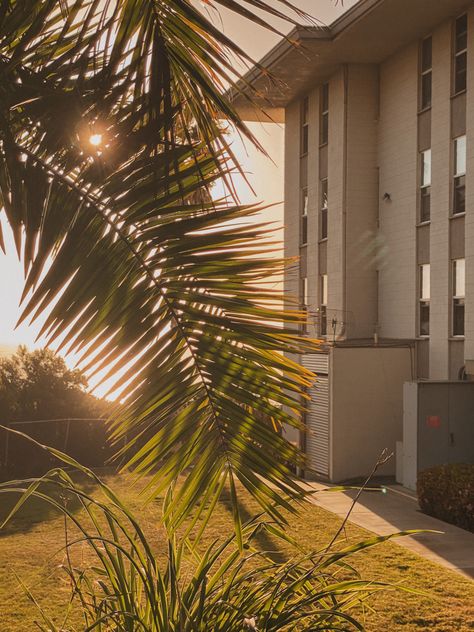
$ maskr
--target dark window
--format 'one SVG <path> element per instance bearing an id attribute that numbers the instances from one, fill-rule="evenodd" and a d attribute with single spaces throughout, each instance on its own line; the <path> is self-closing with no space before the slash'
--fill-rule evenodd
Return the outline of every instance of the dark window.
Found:
<path id="1" fill-rule="evenodd" d="M 419 330 L 420 336 L 430 336 L 430 306 L 429 302 L 421 301 L 420 304 L 420 325 Z"/>
<path id="2" fill-rule="evenodd" d="M 452 324 L 453 336 L 464 336 L 465 302 L 465 259 L 458 259 L 453 261 L 453 314 L 452 316 L 453 320 Z"/>
<path id="3" fill-rule="evenodd" d="M 325 83 L 321 88 L 320 113 L 320 144 L 324 145 L 328 143 L 329 129 L 329 84 Z"/>
<path id="4" fill-rule="evenodd" d="M 453 214 L 465 213 L 466 207 L 466 197 L 465 176 L 460 176 L 454 178 L 454 199 Z"/>
<path id="5" fill-rule="evenodd" d="M 420 155 L 421 158 L 420 163 L 421 170 L 420 179 L 420 222 L 425 222 L 430 220 L 431 183 L 431 149 L 423 151 Z"/>
<path id="6" fill-rule="evenodd" d="M 468 26 L 467 15 L 463 15 L 456 20 L 455 27 L 454 63 L 454 94 L 457 94 L 466 90 L 467 84 L 467 48 Z"/>
<path id="7" fill-rule="evenodd" d="M 300 245 L 306 245 L 308 240 L 308 193 L 307 189 L 303 189 L 301 199 L 301 224 L 300 241 Z"/>
<path id="8" fill-rule="evenodd" d="M 430 332 L 430 264 L 424 264 L 419 266 L 419 336 L 429 336 Z"/>
<path id="9" fill-rule="evenodd" d="M 428 222 L 430 219 L 431 193 L 431 189 L 432 188 L 428 187 L 421 188 L 420 211 L 420 222 Z"/>
<path id="10" fill-rule="evenodd" d="M 327 274 L 323 274 L 325 275 L 321 275 L 320 292 L 321 292 L 320 301 L 320 324 L 319 322 L 320 334 L 322 336 L 327 336 L 327 312 L 328 290 L 328 279 Z"/>
<path id="11" fill-rule="evenodd" d="M 422 110 L 430 107 L 432 99 L 432 38 L 430 37 L 422 41 L 421 52 L 421 80 L 420 82 L 421 86 L 420 105 Z"/>
<path id="12" fill-rule="evenodd" d="M 306 96 L 303 100 L 301 110 L 301 155 L 304 155 L 308 153 L 309 145 L 309 98 Z"/>
<path id="13" fill-rule="evenodd" d="M 320 181 L 320 195 L 321 199 L 320 208 L 320 239 L 326 239 L 328 236 L 328 182 L 327 178 Z"/>
<path id="14" fill-rule="evenodd" d="M 453 192 L 453 214 L 458 214 L 466 212 L 466 186 L 465 182 L 466 166 L 466 160 L 467 156 L 466 151 L 466 136 L 460 136 L 454 140 L 454 169 Z"/>
<path id="15" fill-rule="evenodd" d="M 327 334 L 327 310 L 326 306 L 321 306 L 320 311 L 320 335 L 322 336 L 326 336 Z"/>
<path id="16" fill-rule="evenodd" d="M 453 336 L 464 336 L 464 318 L 465 310 L 464 299 L 454 299 L 453 308 Z"/>
<path id="17" fill-rule="evenodd" d="M 306 318 L 308 314 L 308 281 L 307 277 L 302 277 L 300 280 L 300 300 L 301 310 L 306 313 Z M 301 325 L 301 333 L 306 334 L 308 331 L 308 323 L 306 319 Z"/>
<path id="18" fill-rule="evenodd" d="M 431 70 L 432 66 L 432 38 L 428 37 L 423 41 L 422 46 L 422 72 L 426 71 Z"/>

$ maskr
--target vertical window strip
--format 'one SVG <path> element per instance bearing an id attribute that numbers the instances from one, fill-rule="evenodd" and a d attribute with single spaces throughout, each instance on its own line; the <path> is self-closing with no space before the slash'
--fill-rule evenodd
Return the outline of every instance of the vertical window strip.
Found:
<path id="1" fill-rule="evenodd" d="M 419 335 L 424 337 L 429 336 L 430 332 L 430 264 L 423 264 L 419 266 Z"/>
<path id="2" fill-rule="evenodd" d="M 301 156 L 307 155 L 309 148 L 309 97 L 305 97 L 302 102 L 301 109 L 301 141 L 300 152 Z"/>
<path id="3" fill-rule="evenodd" d="M 320 107 L 320 145 L 322 146 L 327 144 L 329 139 L 329 84 L 327 83 L 321 86 Z"/>
<path id="4" fill-rule="evenodd" d="M 422 151 L 420 155 L 420 165 L 421 169 L 420 180 L 420 221 L 421 223 L 430 221 L 431 193 L 431 149 Z"/>
<path id="5" fill-rule="evenodd" d="M 458 259 L 453 261 L 453 275 L 452 279 L 453 289 L 452 324 L 452 330 L 453 336 L 464 336 L 465 310 L 465 259 Z"/>
<path id="6" fill-rule="evenodd" d="M 465 213 L 466 207 L 466 161 L 467 155 L 466 136 L 461 136 L 454 139 L 454 163 L 453 186 L 453 193 L 452 214 L 455 215 Z"/>
<path id="7" fill-rule="evenodd" d="M 328 291 L 328 278 L 327 274 L 323 274 L 320 278 L 320 322 L 319 324 L 320 332 L 319 332 L 321 336 L 327 336 L 327 313 Z"/>
<path id="8" fill-rule="evenodd" d="M 432 101 L 432 38 L 431 36 L 422 41 L 421 45 L 420 62 L 420 109 L 423 110 L 430 108 Z"/>
<path id="9" fill-rule="evenodd" d="M 307 277 L 301 277 L 300 282 L 300 302 L 301 310 L 306 313 L 306 317 L 308 313 L 309 298 L 308 295 L 308 281 Z M 306 320 L 301 326 L 301 333 L 306 334 L 308 331 L 308 324 Z"/>
<path id="10" fill-rule="evenodd" d="M 300 205 L 301 203 L 300 214 L 300 246 L 307 245 L 308 239 L 308 206 L 309 202 L 308 193 L 308 189 L 304 188 L 301 193 L 301 198 Z"/>
<path id="11" fill-rule="evenodd" d="M 328 179 L 326 178 L 320 181 L 320 240 L 328 238 Z"/>
<path id="12" fill-rule="evenodd" d="M 467 87 L 467 55 L 468 33 L 468 21 L 467 14 L 464 14 L 456 19 L 455 25 L 454 50 L 454 66 L 453 71 L 454 75 L 453 84 L 453 91 L 455 95 L 465 91 Z"/>

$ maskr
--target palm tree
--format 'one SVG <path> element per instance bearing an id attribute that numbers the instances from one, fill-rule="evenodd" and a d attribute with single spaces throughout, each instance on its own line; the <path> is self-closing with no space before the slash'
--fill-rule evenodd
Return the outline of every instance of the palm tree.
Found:
<path id="1" fill-rule="evenodd" d="M 264 283 L 282 264 L 267 256 L 273 244 L 266 227 L 250 222 L 259 209 L 202 195 L 220 177 L 230 184 L 236 164 L 219 119 L 225 118 L 248 139 L 255 142 L 226 95 L 225 89 L 234 78 L 232 57 L 249 62 L 249 57 L 188 0 L 0 0 L 0 191 L 3 209 L 25 267 L 24 319 L 46 314 L 41 334 L 60 349 L 80 354 L 89 376 L 102 372 L 104 380 L 113 377 L 122 402 L 111 419 L 111 439 L 117 444 L 128 438 L 129 465 L 141 474 L 153 471 L 150 493 L 158 493 L 184 474 L 184 483 L 175 494 L 171 517 L 177 525 L 194 509 L 212 508 L 226 483 L 230 488 L 238 532 L 240 523 L 236 487 L 238 480 L 274 518 L 304 491 L 290 469 L 302 457 L 278 431 L 283 423 L 299 427 L 303 393 L 313 377 L 282 353 L 302 353 L 314 346 L 296 333 L 303 316 L 297 311 L 283 311 L 281 294 Z M 287 0 L 214 0 L 219 4 L 263 26 L 268 24 L 254 10 L 293 21 L 302 16 Z"/>

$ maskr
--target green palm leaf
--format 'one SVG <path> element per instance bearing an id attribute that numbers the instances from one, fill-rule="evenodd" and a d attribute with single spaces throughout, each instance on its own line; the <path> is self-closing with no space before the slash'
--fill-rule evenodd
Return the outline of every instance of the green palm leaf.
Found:
<path id="1" fill-rule="evenodd" d="M 248 58 L 188 2 L 183 0 L 118 0 L 102 3 L 95 0 L 0 2 L 0 190 L 4 213 L 12 229 L 26 269 L 24 320 L 47 314 L 41 333 L 61 349 L 81 354 L 90 374 L 103 372 L 104 380 L 113 377 L 122 402 L 111 421 L 111 439 L 120 447 L 125 439 L 129 465 L 139 473 L 155 471 L 150 492 L 157 494 L 183 473 L 186 481 L 176 496 L 168 517 L 179 525 L 193 508 L 212 507 L 225 479 L 243 484 L 271 515 L 281 520 L 280 507 L 290 508 L 289 500 L 305 496 L 290 468 L 302 458 L 277 430 L 283 423 L 298 427 L 304 393 L 313 376 L 283 356 L 283 352 L 298 354 L 314 349 L 314 342 L 298 338 L 297 329 L 303 318 L 297 311 L 283 312 L 281 295 L 267 282 L 283 265 L 268 256 L 275 245 L 265 226 L 254 223 L 258 208 L 211 200 L 209 190 L 218 177 L 230 182 L 236 166 L 218 117 L 224 116 L 249 139 L 253 138 L 226 97 L 225 88 L 233 77 L 231 55 Z M 287 2 L 246 1 L 245 6 L 231 0 L 219 3 L 249 18 L 249 9 L 261 8 L 280 18 Z M 99 151 L 87 142 L 92 133 L 103 136 Z M 233 495 L 236 526 L 240 524 L 237 495 Z"/>

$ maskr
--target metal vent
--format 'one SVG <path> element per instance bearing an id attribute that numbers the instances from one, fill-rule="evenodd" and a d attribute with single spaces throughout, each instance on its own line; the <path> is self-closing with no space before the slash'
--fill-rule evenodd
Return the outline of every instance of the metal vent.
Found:
<path id="1" fill-rule="evenodd" d="M 329 357 L 327 353 L 318 353 L 316 354 L 310 354 L 302 356 L 302 363 L 304 367 L 318 374 L 323 374 L 327 375 L 329 371 Z"/>

